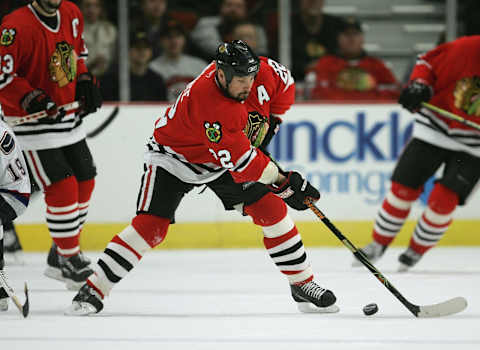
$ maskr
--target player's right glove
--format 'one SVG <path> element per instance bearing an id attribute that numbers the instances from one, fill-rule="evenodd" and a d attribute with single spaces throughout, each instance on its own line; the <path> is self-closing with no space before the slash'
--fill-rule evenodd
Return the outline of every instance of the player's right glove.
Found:
<path id="1" fill-rule="evenodd" d="M 44 111 L 47 113 L 47 117 L 41 119 L 41 122 L 54 123 L 60 120 L 65 114 L 63 110 L 59 112 L 57 104 L 41 89 L 35 89 L 28 93 L 22 98 L 20 103 L 21 107 L 30 114 L 39 112 Z"/>
<path id="2" fill-rule="evenodd" d="M 416 80 L 414 80 L 402 91 L 398 101 L 398 103 L 411 112 L 414 112 L 421 108 L 422 102 L 426 102 L 430 100 L 432 96 L 432 88 L 428 85 L 422 83 Z"/>
<path id="3" fill-rule="evenodd" d="M 319 191 L 312 186 L 300 173 L 294 171 L 290 171 L 285 174 L 286 179 L 281 185 L 268 185 L 268 188 L 275 194 L 284 200 L 287 205 L 297 210 L 305 210 L 309 208 L 303 201 L 308 198 L 317 201 L 320 197 Z"/>
<path id="4" fill-rule="evenodd" d="M 85 116 L 91 113 L 95 113 L 97 109 L 101 107 L 103 101 L 100 90 L 100 85 L 97 79 L 92 74 L 87 72 L 79 75 L 77 79 L 75 100 L 80 102 L 82 110 L 81 117 Z"/>

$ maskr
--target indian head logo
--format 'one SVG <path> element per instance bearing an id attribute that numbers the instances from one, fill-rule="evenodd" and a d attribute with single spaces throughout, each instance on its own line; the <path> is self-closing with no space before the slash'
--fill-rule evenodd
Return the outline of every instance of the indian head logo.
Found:
<path id="1" fill-rule="evenodd" d="M 205 122 L 204 124 L 206 136 L 210 142 L 218 143 L 221 139 L 222 136 L 221 125 L 219 122 L 213 122 L 211 125 L 210 122 Z"/>
<path id="2" fill-rule="evenodd" d="M 8 46 L 12 44 L 14 42 L 16 33 L 16 30 L 12 28 L 10 29 L 5 28 L 5 29 L 2 30 L 0 38 L 0 45 L 4 46 Z"/>
<path id="3" fill-rule="evenodd" d="M 56 48 L 50 59 L 49 66 L 49 72 L 51 80 L 58 83 L 59 87 L 62 87 L 73 81 L 75 79 L 77 72 L 77 56 L 72 46 L 66 42 L 63 41 L 56 44 Z"/>

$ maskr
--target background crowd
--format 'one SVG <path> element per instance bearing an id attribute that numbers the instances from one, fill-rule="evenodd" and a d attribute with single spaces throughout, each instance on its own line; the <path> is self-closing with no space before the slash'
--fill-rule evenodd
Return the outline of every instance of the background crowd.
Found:
<path id="1" fill-rule="evenodd" d="M 221 42 L 236 39 L 245 40 L 258 55 L 263 55 L 278 60 L 278 0 L 131 0 L 129 4 L 130 32 L 129 51 L 130 81 L 130 100 L 135 101 L 174 101 L 186 84 L 199 74 L 212 59 L 216 48 Z M 297 83 L 297 99 L 335 101 L 343 100 L 356 101 L 394 100 L 398 97 L 403 77 L 397 77 L 381 59 L 372 56 L 364 49 L 365 34 L 358 19 L 341 17 L 324 13 L 325 0 L 300 0 L 291 2 L 291 71 Z M 88 69 L 101 80 L 103 96 L 106 101 L 119 101 L 117 1 L 91 0 L 74 0 L 83 13 L 85 20 L 85 39 L 89 50 Z M 475 19 L 480 11 L 478 1 L 464 0 L 460 9 L 459 17 L 463 20 L 462 34 L 470 35 L 480 33 L 480 26 Z M 0 7 L 0 18 L 13 9 L 29 2 L 24 0 L 2 0 Z"/>

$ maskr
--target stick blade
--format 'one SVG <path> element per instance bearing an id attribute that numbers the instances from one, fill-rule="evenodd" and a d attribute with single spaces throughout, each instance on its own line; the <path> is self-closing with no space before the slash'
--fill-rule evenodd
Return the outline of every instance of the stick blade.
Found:
<path id="1" fill-rule="evenodd" d="M 26 297 L 25 302 L 22 308 L 22 313 L 24 318 L 26 318 L 28 316 L 29 312 L 29 297 L 27 284 L 26 281 L 24 287 L 25 299 Z"/>
<path id="2" fill-rule="evenodd" d="M 424 318 L 441 317 L 450 315 L 458 313 L 464 310 L 467 306 L 467 300 L 462 297 L 456 297 L 438 304 L 419 306 L 419 311 L 416 316 L 420 318 Z"/>

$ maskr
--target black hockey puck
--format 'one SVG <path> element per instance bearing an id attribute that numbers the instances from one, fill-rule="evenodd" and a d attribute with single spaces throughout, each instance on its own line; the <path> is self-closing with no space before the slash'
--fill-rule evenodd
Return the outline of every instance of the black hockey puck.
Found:
<path id="1" fill-rule="evenodd" d="M 378 305 L 375 303 L 371 303 L 366 305 L 363 307 L 363 313 L 368 316 L 375 314 L 377 311 L 378 313 Z"/>

